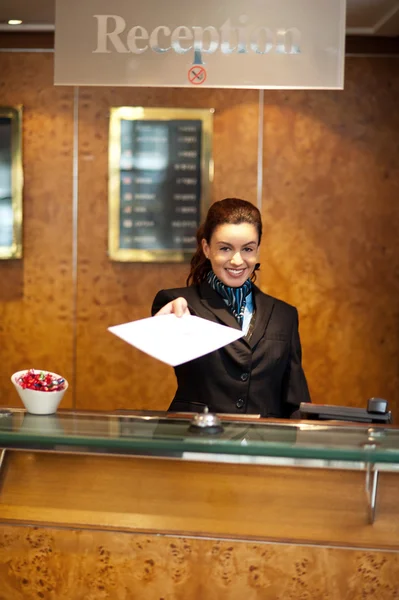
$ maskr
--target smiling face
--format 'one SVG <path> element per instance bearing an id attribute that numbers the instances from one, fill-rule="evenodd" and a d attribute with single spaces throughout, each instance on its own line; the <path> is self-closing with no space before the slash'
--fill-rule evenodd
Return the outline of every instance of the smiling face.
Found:
<path id="1" fill-rule="evenodd" d="M 218 278 L 226 285 L 230 287 L 240 287 L 250 277 L 258 261 L 259 249 L 259 242 L 257 229 L 254 225 L 247 223 L 239 224 L 226 224 L 218 226 L 214 231 L 209 244 L 204 238 L 202 241 L 202 246 L 205 256 L 210 260 L 213 271 Z"/>

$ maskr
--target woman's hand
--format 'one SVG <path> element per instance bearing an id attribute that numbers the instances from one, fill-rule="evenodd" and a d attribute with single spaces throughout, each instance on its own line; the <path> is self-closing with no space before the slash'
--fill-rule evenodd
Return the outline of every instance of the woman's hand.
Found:
<path id="1" fill-rule="evenodd" d="M 180 297 L 170 302 L 161 308 L 154 316 L 164 315 L 169 314 L 175 314 L 178 318 L 186 315 L 190 315 L 186 298 Z"/>

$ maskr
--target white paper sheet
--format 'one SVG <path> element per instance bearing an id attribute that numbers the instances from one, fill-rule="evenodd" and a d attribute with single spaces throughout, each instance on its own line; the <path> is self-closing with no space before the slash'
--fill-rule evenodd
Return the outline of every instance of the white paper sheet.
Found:
<path id="1" fill-rule="evenodd" d="M 176 366 L 192 360 L 218 349 L 238 339 L 244 335 L 243 331 L 222 325 L 195 316 L 187 315 L 179 318 L 173 314 L 156 316 L 110 327 L 109 331 L 140 350 L 161 361 L 172 366 Z"/>

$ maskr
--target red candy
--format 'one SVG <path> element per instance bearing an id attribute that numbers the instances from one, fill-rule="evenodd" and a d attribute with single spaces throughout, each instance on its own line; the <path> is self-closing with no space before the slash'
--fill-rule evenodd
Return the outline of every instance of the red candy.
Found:
<path id="1" fill-rule="evenodd" d="M 40 372 L 36 372 L 32 369 L 31 369 L 17 379 L 17 383 L 24 389 L 28 389 L 47 392 L 58 391 L 63 390 L 65 386 L 65 381 L 63 378 L 57 377 L 47 372 L 42 371 Z"/>

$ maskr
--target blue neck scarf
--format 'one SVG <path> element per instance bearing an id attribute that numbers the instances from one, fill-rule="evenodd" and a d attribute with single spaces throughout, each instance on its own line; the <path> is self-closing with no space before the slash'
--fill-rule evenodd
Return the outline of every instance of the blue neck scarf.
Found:
<path id="1" fill-rule="evenodd" d="M 207 275 L 207 281 L 212 288 L 224 299 L 228 307 L 242 327 L 247 296 L 252 292 L 252 283 L 250 279 L 247 279 L 241 287 L 229 287 L 217 278 L 212 269 Z"/>

